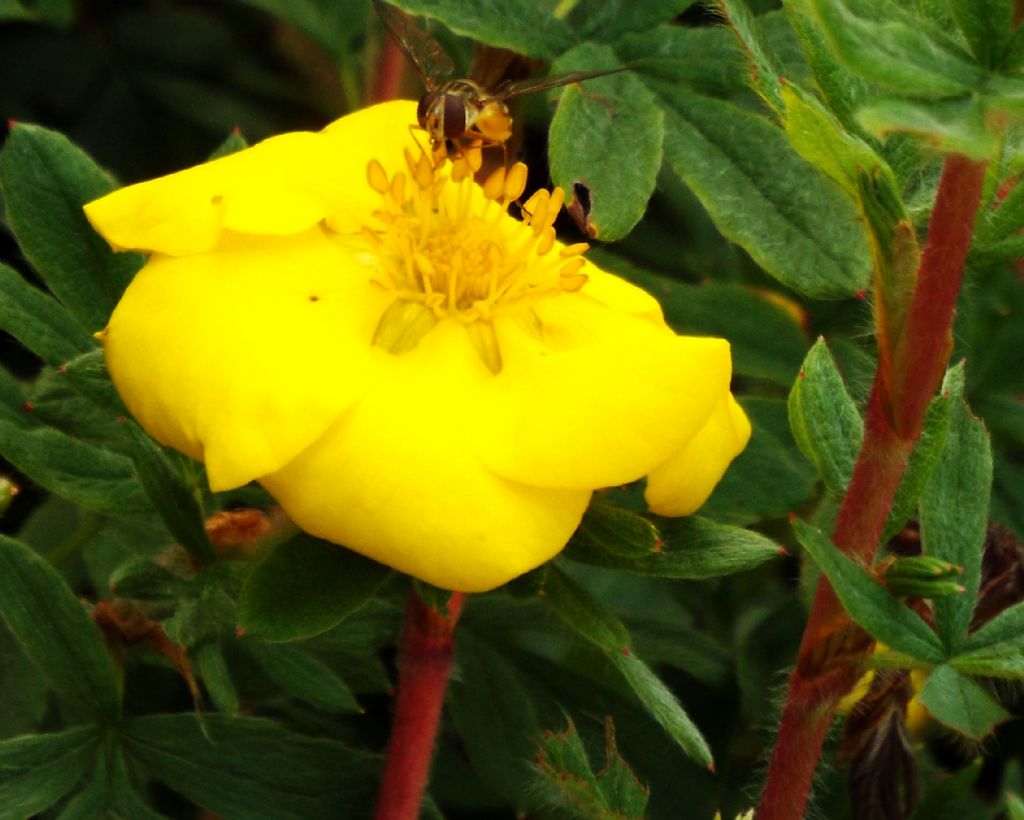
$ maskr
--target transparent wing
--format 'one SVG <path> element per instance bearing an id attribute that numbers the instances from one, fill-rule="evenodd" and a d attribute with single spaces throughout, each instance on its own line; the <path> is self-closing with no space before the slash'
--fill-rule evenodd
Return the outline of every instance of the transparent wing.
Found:
<path id="1" fill-rule="evenodd" d="M 473 49 L 473 55 L 469 71 L 469 78 L 483 89 L 488 90 L 510 83 L 525 80 L 537 66 L 537 61 L 531 60 L 513 51 L 499 47 L 476 43 Z"/>
<path id="2" fill-rule="evenodd" d="M 605 70 L 574 72 L 547 77 L 530 79 L 517 82 L 505 83 L 494 89 L 490 96 L 500 100 L 504 100 L 522 95 L 546 90 L 590 79 L 609 75 L 628 70 L 625 66 L 615 69 Z"/>
<path id="3" fill-rule="evenodd" d="M 374 7 L 388 31 L 419 75 L 425 87 L 430 91 L 436 90 L 444 80 L 454 73 L 454 63 L 441 44 L 428 33 L 415 25 L 410 16 L 396 7 L 378 0 L 374 0 Z"/>

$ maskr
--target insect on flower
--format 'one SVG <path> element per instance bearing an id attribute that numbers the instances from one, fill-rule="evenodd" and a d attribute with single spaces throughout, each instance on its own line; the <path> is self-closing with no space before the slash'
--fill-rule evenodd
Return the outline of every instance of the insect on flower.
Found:
<path id="1" fill-rule="evenodd" d="M 377 11 L 389 32 L 417 72 L 427 91 L 420 99 L 417 110 L 418 125 L 428 134 L 435 157 L 461 156 L 466 149 L 500 146 L 505 150 L 512 135 L 512 119 L 506 100 L 618 72 L 624 69 L 573 72 L 554 76 L 521 80 L 502 79 L 518 56 L 512 51 L 478 45 L 469 78 L 453 78 L 455 63 L 437 40 L 414 24 L 409 15 L 381 0 L 373 0 Z"/>

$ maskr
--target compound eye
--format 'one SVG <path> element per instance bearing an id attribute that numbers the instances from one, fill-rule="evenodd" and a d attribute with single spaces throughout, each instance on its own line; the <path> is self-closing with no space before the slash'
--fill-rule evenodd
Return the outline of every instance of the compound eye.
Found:
<path id="1" fill-rule="evenodd" d="M 466 129 L 466 102 L 463 97 L 453 94 L 445 94 L 443 104 L 444 117 L 443 124 L 444 137 L 449 140 L 456 140 L 464 134 Z"/>
<path id="2" fill-rule="evenodd" d="M 417 119 L 420 127 L 426 128 L 426 119 L 429 112 L 434 108 L 438 95 L 438 91 L 431 91 L 420 98 L 417 108 Z"/>

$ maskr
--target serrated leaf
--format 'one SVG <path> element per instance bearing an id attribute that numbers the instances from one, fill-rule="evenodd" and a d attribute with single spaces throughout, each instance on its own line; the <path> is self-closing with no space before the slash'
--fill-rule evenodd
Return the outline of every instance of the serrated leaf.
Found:
<path id="1" fill-rule="evenodd" d="M 135 254 L 115 254 L 91 228 L 82 211 L 83 205 L 113 190 L 117 185 L 88 156 L 59 133 L 38 126 L 18 124 L 12 130 L 0 155 L 0 184 L 3 188 L 8 222 L 23 252 L 51 291 L 87 330 L 102 329 L 125 287 L 141 264 L 141 257 Z"/>
<path id="2" fill-rule="evenodd" d="M 458 675 L 451 681 L 446 704 L 473 768 L 484 782 L 516 804 L 529 803 L 530 765 L 534 757 L 541 734 L 541 728 L 532 699 L 521 676 L 505 658 L 485 642 L 476 638 L 470 631 L 460 628 L 456 636 L 456 656 L 458 660 Z"/>
<path id="3" fill-rule="evenodd" d="M 981 64 L 993 69 L 1002 67 L 1005 62 L 1014 30 L 1014 0 L 986 0 L 982 3 L 975 0 L 950 0 L 950 9 L 974 56 Z"/>
<path id="4" fill-rule="evenodd" d="M 392 574 L 390 569 L 339 546 L 304 535 L 300 535 L 275 549 L 274 553 L 252 571 L 239 597 L 239 625 L 247 634 L 274 642 L 286 642 L 319 634 L 341 622 L 368 601 Z"/>
<path id="5" fill-rule="evenodd" d="M 936 720 L 974 740 L 980 740 L 990 733 L 997 724 L 1011 717 L 984 689 L 969 678 L 944 663 L 934 669 L 917 695 L 918 700 Z"/>
<path id="6" fill-rule="evenodd" d="M 611 241 L 624 237 L 642 217 L 655 184 L 662 157 L 663 115 L 650 91 L 632 73 L 626 72 L 567 86 L 563 91 L 549 131 L 549 151 L 552 180 L 566 192 L 569 210 L 588 237 Z M 610 47 L 589 43 L 580 46 L 562 56 L 552 68 L 557 73 L 579 70 L 615 70 L 623 67 Z M 621 156 L 626 161 L 607 161 Z"/>
<path id="7" fill-rule="evenodd" d="M 987 530 L 993 466 L 988 436 L 983 424 L 972 416 L 964 398 L 964 368 L 963 364 L 948 371 L 942 391 L 951 397 L 949 426 L 943 450 L 920 499 L 920 520 L 922 547 L 925 553 L 963 567 L 961 582 L 966 591 L 964 595 L 934 602 L 937 630 L 950 653 L 955 654 L 964 641 L 970 624 L 980 583 L 982 555 Z"/>
<path id="8" fill-rule="evenodd" d="M 20 737 L 0 742 L 0 820 L 22 820 L 46 809 L 72 789 L 90 767 L 99 741 L 95 727 L 82 727 L 60 732 Z"/>
<path id="9" fill-rule="evenodd" d="M 94 348 L 94 344 L 85 329 L 54 299 L 31 285 L 18 273 L 5 265 L 0 264 L 0 328 L 13 336 L 27 348 L 51 365 L 58 366 Z"/>
<path id="10" fill-rule="evenodd" d="M 597 599 L 553 564 L 548 564 L 542 597 L 572 629 L 599 648 L 625 679 L 630 688 L 647 711 L 666 731 L 687 755 L 703 766 L 712 766 L 712 757 L 709 747 L 698 729 L 686 713 L 676 698 L 647 665 L 635 655 L 629 645 L 629 634 L 618 618 Z"/>
<path id="11" fill-rule="evenodd" d="M 369 816 L 375 794 L 378 759 L 373 755 L 353 750 L 340 743 L 298 735 L 264 719 L 207 714 L 200 723 L 194 715 L 186 713 L 133 718 L 124 723 L 122 736 L 126 751 L 154 777 L 202 807 L 237 820 L 305 820 L 336 815 L 340 806 L 353 817 Z"/>
<path id="12" fill-rule="evenodd" d="M 799 520 L 794 520 L 793 527 L 797 539 L 825 574 L 850 618 L 875 638 L 895 650 L 928 663 L 939 664 L 945 659 L 945 651 L 939 638 L 916 613 L 894 597 L 862 569 L 841 553 L 821 531 Z"/>
<path id="13" fill-rule="evenodd" d="M 836 53 L 848 69 L 903 96 L 922 98 L 937 98 L 961 95 L 980 87 L 986 74 L 943 32 L 889 0 L 810 0 L 818 21 Z"/>
<path id="14" fill-rule="evenodd" d="M 782 115 L 783 105 L 780 94 L 781 87 L 780 80 L 785 73 L 774 53 L 772 44 L 761 27 L 760 23 L 744 0 L 717 0 L 718 7 L 723 13 L 729 26 L 735 34 L 748 60 L 750 85 L 766 103 L 776 115 Z"/>
<path id="15" fill-rule="evenodd" d="M 700 579 L 716 577 L 750 569 L 780 555 L 782 551 L 778 544 L 757 533 L 737 527 L 718 524 L 703 518 L 692 516 L 678 519 L 661 519 L 662 542 L 659 549 L 642 554 L 628 555 L 598 548 L 574 535 L 565 554 L 568 558 L 585 563 L 617 569 L 642 575 L 682 579 Z"/>
<path id="16" fill-rule="evenodd" d="M 853 205 L 833 183 L 793 151 L 780 130 L 760 116 L 751 114 L 735 105 L 694 94 L 658 80 L 648 79 L 646 84 L 660 96 L 666 112 L 665 156 L 670 166 L 696 194 L 721 232 L 746 250 L 761 267 L 784 284 L 805 295 L 822 298 L 837 298 L 854 294 L 867 286 L 871 275 L 871 263 L 866 238 Z"/>
<path id="17" fill-rule="evenodd" d="M 545 793 L 547 803 L 584 820 L 640 820 L 644 817 L 649 793 L 636 777 L 617 750 L 614 727 L 610 718 L 606 718 L 606 766 L 598 773 L 594 773 L 582 740 L 571 721 L 563 733 L 546 733 L 540 745 L 536 769 L 542 776 L 538 785 Z"/>
<path id="18" fill-rule="evenodd" d="M 328 712 L 363 712 L 362 708 L 345 682 L 323 663 L 300 649 L 248 639 L 241 644 L 247 653 L 263 670 L 267 677 L 291 695 Z"/>
<path id="19" fill-rule="evenodd" d="M 988 159 L 998 152 L 1000 145 L 998 134 L 989 127 L 983 100 L 973 96 L 954 99 L 931 100 L 879 99 L 859 109 L 857 117 L 864 129 L 881 139 L 892 133 L 908 133 L 925 141 L 934 151 L 961 154 L 976 160 Z"/>
<path id="20" fill-rule="evenodd" d="M 529 57 L 551 60 L 577 43 L 577 35 L 564 21 L 554 16 L 544 7 L 528 0 L 508 0 L 468 3 L 463 0 L 399 0 L 393 4 L 412 14 L 439 20 L 456 33 L 489 44 L 512 50 Z"/>
<path id="21" fill-rule="evenodd" d="M 114 667 L 98 629 L 90 620 L 83 607 L 58 573 L 42 558 L 21 542 L 0 536 L 0 615 L 24 651 L 57 690 L 80 710 L 98 721 L 111 721 L 117 718 L 120 707 L 120 691 Z"/>
<path id="22" fill-rule="evenodd" d="M 0 419 L 0 453 L 31 479 L 55 494 L 96 512 L 112 515 L 119 515 L 149 510 L 150 503 L 136 479 L 130 463 L 126 458 L 73 439 L 52 428 L 23 429 Z"/>
<path id="23" fill-rule="evenodd" d="M 175 462 L 178 456 L 165 450 L 155 442 L 132 421 L 125 421 L 131 445 L 131 458 L 142 487 L 167 528 L 184 548 L 201 564 L 210 563 L 214 558 L 214 552 L 204 525 L 204 516 L 194 487 L 190 485 Z"/>
<path id="24" fill-rule="evenodd" d="M 803 453 L 817 468 L 827 488 L 837 497 L 842 496 L 850 480 L 864 434 L 863 421 L 844 383 L 823 339 L 819 338 L 808 354 L 789 395 L 788 408 L 791 429 L 795 440 Z"/>

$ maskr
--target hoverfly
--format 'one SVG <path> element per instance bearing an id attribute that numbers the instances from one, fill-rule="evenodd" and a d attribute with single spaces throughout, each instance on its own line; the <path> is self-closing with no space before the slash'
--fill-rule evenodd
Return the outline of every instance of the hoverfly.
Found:
<path id="1" fill-rule="evenodd" d="M 381 0 L 373 0 L 377 11 L 389 32 L 417 73 L 427 90 L 419 101 L 417 112 L 418 125 L 428 134 L 435 155 L 446 156 L 450 144 L 457 153 L 468 147 L 505 146 L 512 136 L 512 118 L 506 101 L 518 96 L 550 89 L 617 72 L 625 69 L 574 72 L 551 77 L 499 82 L 501 70 L 511 65 L 518 55 L 500 48 L 479 47 L 485 59 L 474 59 L 469 78 L 453 78 L 455 63 L 436 39 L 415 25 L 407 14 Z M 488 56 L 500 66 L 497 77 L 493 66 L 486 65 Z"/>

